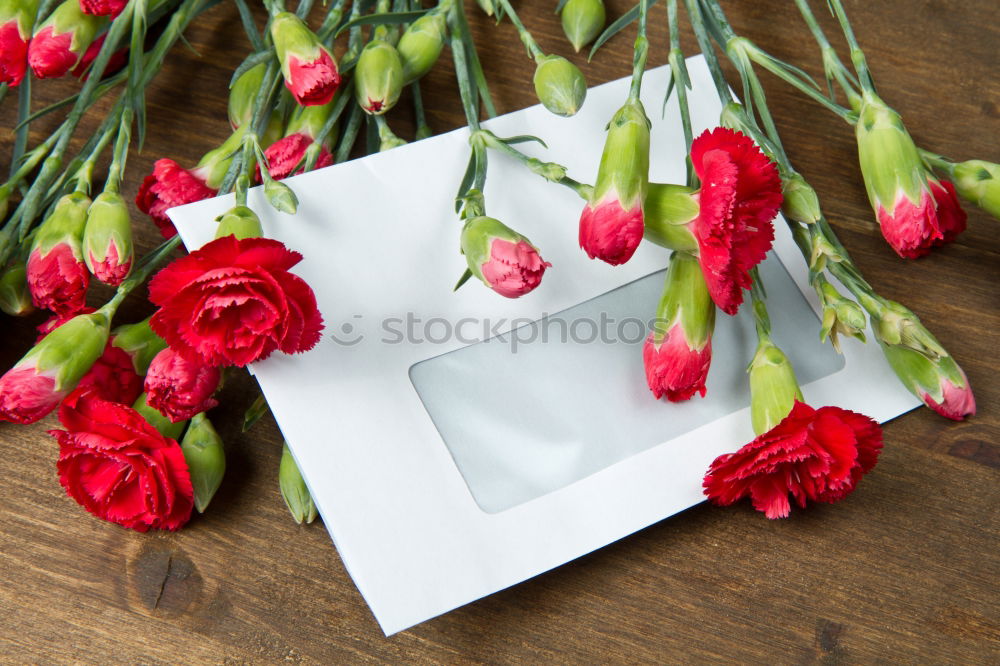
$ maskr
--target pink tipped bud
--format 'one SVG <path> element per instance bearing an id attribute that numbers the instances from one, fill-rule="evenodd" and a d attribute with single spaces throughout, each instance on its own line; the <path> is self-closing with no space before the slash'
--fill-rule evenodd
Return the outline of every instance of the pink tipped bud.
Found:
<path id="1" fill-rule="evenodd" d="M 22 81 L 27 69 L 27 55 L 30 37 L 30 21 L 20 21 L 15 17 L 0 23 L 0 83 L 5 83 L 11 86 L 18 86 Z M 25 31 L 20 28 L 21 24 L 26 24 L 29 28 Z"/>
<path id="2" fill-rule="evenodd" d="M 880 205 L 877 211 L 878 218 L 883 235 L 892 248 L 903 258 L 915 258 L 927 254 L 935 243 L 943 238 L 939 228 L 934 199 L 929 190 L 922 190 L 919 202 L 915 203 L 908 198 L 903 190 L 899 190 L 891 211 Z"/>
<path id="3" fill-rule="evenodd" d="M 49 371 L 40 371 L 34 367 L 15 367 L 0 378 L 0 418 L 16 423 L 27 424 L 36 422 L 53 410 L 68 392 L 57 390 L 54 373 Z"/>
<path id="4" fill-rule="evenodd" d="M 482 273 L 485 281 L 494 291 L 508 298 L 516 298 L 530 292 L 540 284 L 545 270 L 552 265 L 542 260 L 537 250 L 523 239 L 515 243 L 499 238 L 493 238 L 490 249 L 490 257 L 482 266 Z"/>
<path id="5" fill-rule="evenodd" d="M 676 323 L 667 333 L 661 344 L 656 345 L 653 332 L 646 340 L 643 351 L 643 358 L 648 386 L 657 399 L 665 395 L 672 402 L 686 401 L 696 393 L 704 396 L 706 392 L 705 384 L 711 361 L 711 340 L 709 339 L 701 349 L 691 347 L 688 343 L 681 325 Z"/>
<path id="6" fill-rule="evenodd" d="M 212 397 L 219 385 L 221 378 L 221 369 L 185 359 L 169 347 L 156 354 L 147 371 L 144 388 L 148 395 L 147 402 L 166 416 L 174 423 L 188 419 L 217 405 L 217 401 Z"/>
<path id="7" fill-rule="evenodd" d="M 81 10 L 78 0 L 64 0 L 37 29 L 28 47 L 28 63 L 37 78 L 56 78 L 64 75 L 76 66 L 101 29 L 107 24 L 107 19 L 86 14 Z"/>
<path id="8" fill-rule="evenodd" d="M 302 106 L 321 105 L 329 103 L 340 84 L 341 78 L 335 61 L 330 53 L 319 41 L 316 35 L 294 14 L 287 12 L 281 12 L 272 19 L 270 31 L 281 66 L 286 88 L 290 91 L 298 104 Z"/>
<path id="9" fill-rule="evenodd" d="M 641 205 L 637 204 L 630 209 L 625 210 L 617 197 L 609 196 L 595 206 L 587 204 L 581 214 L 579 230 L 579 244 L 586 252 L 589 258 L 598 258 L 612 265 L 619 265 L 629 261 L 643 239 L 644 228 L 643 211 Z"/>
<path id="10" fill-rule="evenodd" d="M 976 402 L 972 391 L 967 379 L 962 371 L 963 385 L 956 384 L 946 378 L 941 381 L 940 388 L 943 397 L 940 403 L 936 402 L 931 394 L 924 392 L 920 398 L 930 407 L 939 414 L 953 420 L 964 420 L 966 417 L 976 415 Z"/>
<path id="11" fill-rule="evenodd" d="M 91 273 L 101 281 L 112 286 L 118 286 L 128 275 L 132 266 L 134 253 L 131 224 L 127 205 L 117 192 L 105 191 L 96 198 L 88 210 L 87 219 L 83 237 L 84 259 Z"/>

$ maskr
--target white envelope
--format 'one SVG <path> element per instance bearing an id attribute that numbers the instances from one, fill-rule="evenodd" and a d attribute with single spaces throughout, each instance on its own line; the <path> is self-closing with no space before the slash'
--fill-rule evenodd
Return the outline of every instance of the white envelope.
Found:
<path id="1" fill-rule="evenodd" d="M 458 250 L 459 224 L 453 198 L 469 157 L 468 130 L 464 129 L 286 180 L 301 201 L 295 217 L 277 213 L 267 205 L 260 188 L 251 191 L 249 204 L 260 215 L 266 236 L 280 240 L 306 257 L 294 270 L 312 285 L 327 326 L 319 346 L 295 357 L 278 354 L 252 367 L 344 563 L 386 634 L 391 634 L 551 569 L 702 501 L 702 477 L 713 459 L 752 440 L 745 371 L 755 340 L 746 307 L 736 318 L 719 314 L 707 396 L 678 405 L 654 400 L 646 386 L 641 361 L 642 322 L 653 317 L 669 252 L 645 242 L 626 265 L 615 267 L 588 259 L 577 243 L 577 223 L 583 202 L 569 190 L 546 182 L 507 157 L 490 152 L 486 211 L 530 238 L 552 264 L 538 290 L 517 300 L 505 299 L 473 279 L 456 293 L 451 290 L 466 266 Z M 843 358 L 818 341 L 817 301 L 806 281 L 806 268 L 781 218 L 777 220 L 775 249 L 762 267 L 778 341 L 793 360 L 807 400 L 815 406 L 836 405 L 886 421 L 920 404 L 897 381 L 876 345 L 845 340 Z M 529 154 L 566 165 L 572 177 L 591 183 L 597 170 L 608 120 L 626 97 L 628 81 L 623 79 L 591 89 L 583 109 L 573 119 L 558 118 L 537 105 L 484 123 L 500 137 L 532 133 L 547 140 L 549 149 L 528 142 L 517 146 Z M 651 180 L 683 183 L 684 148 L 675 97 L 660 116 L 669 70 L 665 66 L 646 73 L 642 98 L 652 122 Z M 234 205 L 231 195 L 172 209 L 169 214 L 190 250 L 212 240 L 216 217 Z M 689 58 L 692 115 L 696 134 L 717 124 L 720 108 L 703 58 Z M 590 334 L 606 322 L 606 333 Z"/>

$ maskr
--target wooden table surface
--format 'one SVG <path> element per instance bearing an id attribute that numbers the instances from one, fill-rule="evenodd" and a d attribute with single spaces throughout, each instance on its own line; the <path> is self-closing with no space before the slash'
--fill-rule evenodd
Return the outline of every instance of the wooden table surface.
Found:
<path id="1" fill-rule="evenodd" d="M 852 496 L 840 504 L 815 506 L 782 521 L 768 521 L 745 504 L 730 509 L 701 505 L 539 577 L 385 639 L 319 523 L 301 527 L 291 521 L 276 486 L 280 434 L 270 417 L 246 434 L 239 429 L 243 411 L 254 397 L 253 381 L 243 374 L 228 382 L 213 418 L 226 442 L 230 469 L 209 511 L 178 533 L 139 534 L 95 519 L 65 495 L 55 475 L 56 442 L 45 434 L 54 417 L 29 428 L 0 423 L 0 661 L 9 662 L 191 663 L 304 661 L 675 662 L 699 661 L 1000 663 L 1000 409 L 1000 336 L 1000 223 L 970 206 L 968 231 L 956 242 L 919 261 L 899 260 L 879 236 L 860 181 L 852 129 L 791 89 L 766 76 L 773 110 L 793 160 L 817 189 L 831 221 L 867 276 L 885 296 L 903 301 L 918 314 L 965 368 L 977 394 L 979 415 L 955 424 L 921 408 L 886 425 L 883 459 Z M 1000 160 L 1000 11 L 995 0 L 910 0 L 892 3 L 846 2 L 885 99 L 901 112 L 920 145 L 953 158 Z M 229 74 L 249 49 L 233 5 L 227 1 L 200 17 L 187 35 L 196 52 L 178 44 L 149 93 L 149 130 L 144 151 L 131 157 L 124 192 L 133 194 L 155 159 L 169 156 L 189 166 L 228 135 L 225 110 Z M 816 52 L 790 1 L 728 2 L 724 4 L 736 28 L 776 55 L 821 76 Z M 532 105 L 531 67 L 509 23 L 494 27 L 469 1 L 469 12 L 501 113 Z M 438 132 L 464 125 L 448 60 L 427 77 L 425 89 L 430 125 Z M 609 43 L 590 64 L 575 56 L 592 85 L 628 74 L 634 26 Z M 524 19 L 546 50 L 570 54 L 550 2 L 519 2 Z M 30 346 L 39 317 L 4 319 L 0 366 L 7 368 Z M 651 66 L 666 62 L 665 12 L 659 6 L 651 23 Z M 0 111 L 0 157 L 6 162 L 11 146 L 12 99 Z M 75 88 L 63 80 L 38 84 L 36 100 L 54 101 Z M 389 120 L 408 139 L 413 122 L 405 101 Z M 151 307 L 137 294 L 125 305 L 123 321 L 142 317 Z M 157 241 L 153 227 L 136 210 L 142 251 Z M 631 0 L 608 2 L 610 18 L 630 8 Z M 813 2 L 830 35 L 837 32 L 821 2 Z M 53 126 L 49 119 L 33 126 L 32 144 Z M 694 54 L 693 39 L 685 33 L 685 49 Z"/>

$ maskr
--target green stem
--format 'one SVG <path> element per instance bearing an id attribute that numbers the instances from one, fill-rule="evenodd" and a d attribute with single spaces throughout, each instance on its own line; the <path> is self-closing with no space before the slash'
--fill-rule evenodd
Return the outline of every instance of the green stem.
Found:
<path id="1" fill-rule="evenodd" d="M 502 6 L 509 16 L 512 23 L 516 29 L 521 40 L 527 50 L 530 58 L 537 60 L 545 54 L 538 45 L 536 41 L 520 19 L 514 9 L 509 0 L 499 0 L 499 4 Z"/>
<path id="2" fill-rule="evenodd" d="M 865 93 L 875 94 L 874 82 L 867 64 L 866 58 L 857 40 L 842 4 L 840 0 L 827 0 L 837 18 L 850 48 L 851 58 L 859 79 L 862 88 Z"/>
<path id="3" fill-rule="evenodd" d="M 757 268 L 755 266 L 751 271 L 752 282 L 750 291 L 752 307 L 751 308 L 759 344 L 770 340 L 771 325 L 766 303 L 766 293 Z"/>
<path id="4" fill-rule="evenodd" d="M 81 163 L 75 174 L 76 186 L 77 191 L 83 192 L 89 194 L 94 169 L 97 161 L 104 150 L 110 142 L 113 134 L 112 130 L 108 129 L 100 133 L 99 137 L 92 149 L 87 156 Z"/>
<path id="5" fill-rule="evenodd" d="M 843 63 L 826 37 L 824 32 L 813 14 L 808 0 L 795 0 L 797 6 L 803 19 L 820 48 L 824 65 L 824 71 L 828 79 L 836 80 L 852 105 L 858 96 L 855 86 L 857 80 Z M 835 100 L 832 88 L 830 94 L 831 101 Z"/>
<path id="6" fill-rule="evenodd" d="M 131 126 L 133 118 L 133 110 L 131 106 L 126 106 L 122 113 L 111 163 L 104 190 L 118 194 L 124 170 L 131 137 Z"/>
<path id="7" fill-rule="evenodd" d="M 17 165 L 24 153 L 27 146 L 29 127 L 29 123 L 24 121 L 31 115 L 31 81 L 33 77 L 30 74 L 24 77 L 19 87 L 18 102 L 18 112 L 15 137 L 12 153 L 10 171 L 11 176 L 16 171 Z"/>
<path id="8" fill-rule="evenodd" d="M 503 141 L 487 130 L 479 130 L 474 136 L 473 142 L 474 146 L 477 138 L 487 147 L 512 157 L 520 162 L 534 173 L 541 176 L 547 180 L 567 187 L 585 200 L 589 200 L 593 189 L 591 185 L 582 183 L 565 175 L 566 168 L 554 162 L 545 162 L 529 156 Z"/>
<path id="9" fill-rule="evenodd" d="M 685 5 L 687 9 L 692 28 L 710 70 L 715 87 L 723 107 L 733 101 L 729 88 L 722 71 L 721 67 L 705 25 L 698 0 L 685 0 Z"/>
<path id="10" fill-rule="evenodd" d="M 354 104 L 352 107 L 348 121 L 343 133 L 334 158 L 335 163 L 341 163 L 347 161 L 360 131 L 361 125 L 366 115 L 359 105 Z"/>
<path id="11" fill-rule="evenodd" d="M 631 102 L 638 102 L 640 95 L 642 81 L 648 56 L 647 22 L 649 5 L 649 0 L 640 0 L 639 6 L 638 31 L 634 45 L 632 77 L 628 99 Z"/>
<path id="12" fill-rule="evenodd" d="M 474 132 L 480 129 L 478 106 L 478 97 L 470 76 L 470 70 L 464 41 L 461 34 L 461 16 L 462 8 L 461 4 L 456 4 L 451 12 L 450 29 L 450 40 L 458 86 L 465 116 L 471 130 Z"/>
<path id="13" fill-rule="evenodd" d="M 695 177 L 689 155 L 693 139 L 693 133 L 687 93 L 687 87 L 688 79 L 684 55 L 680 45 L 678 9 L 677 0 L 667 0 L 671 73 L 678 98 L 680 114 L 685 141 L 687 174 L 688 186 L 695 187 Z"/>

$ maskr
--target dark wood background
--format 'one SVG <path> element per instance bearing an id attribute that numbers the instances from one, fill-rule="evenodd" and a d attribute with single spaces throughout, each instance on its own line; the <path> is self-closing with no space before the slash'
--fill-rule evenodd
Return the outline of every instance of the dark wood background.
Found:
<path id="1" fill-rule="evenodd" d="M 270 418 L 243 435 L 239 421 L 254 395 L 252 380 L 242 373 L 229 381 L 214 419 L 226 441 L 230 470 L 209 510 L 180 532 L 141 535 L 93 518 L 64 494 L 55 472 L 56 443 L 44 433 L 54 418 L 28 428 L 0 423 L 0 660 L 7 662 L 200 662 L 486 661 L 679 662 L 686 661 L 999 663 L 1000 659 L 999 425 L 1000 235 L 997 221 L 970 207 L 968 230 L 957 242 L 918 261 L 900 261 L 880 238 L 861 186 L 851 128 L 766 75 L 773 110 L 793 160 L 820 193 L 826 212 L 865 273 L 884 295 L 904 302 L 922 317 L 967 371 L 980 405 L 978 417 L 955 424 L 921 408 L 885 426 L 886 449 L 879 465 L 846 502 L 794 512 L 790 520 L 768 521 L 745 505 L 724 509 L 701 505 L 549 573 L 387 639 L 383 637 L 320 524 L 298 527 L 289 517 L 276 487 L 280 434 Z M 892 3 L 846 2 L 886 100 L 900 111 L 921 146 L 958 159 L 1000 159 L 1000 10 L 994 0 L 910 0 Z M 227 1 L 197 20 L 187 36 L 196 51 L 178 44 L 149 93 L 149 131 L 144 151 L 131 157 L 124 192 L 132 195 L 155 159 L 167 156 L 189 166 L 228 135 L 225 107 L 229 75 L 248 49 L 234 6 Z M 532 68 L 509 22 L 495 27 L 469 2 L 469 12 L 499 109 L 505 113 L 535 103 L 530 85 Z M 817 53 L 791 2 L 729 2 L 724 4 L 737 29 L 783 59 L 795 62 L 819 77 Z M 436 132 L 464 125 L 449 62 L 443 61 L 425 82 L 429 121 Z M 576 57 L 592 85 L 628 74 L 634 26 L 609 43 L 590 64 Z M 571 55 L 550 2 L 520 1 L 519 8 L 545 50 Z M 28 348 L 40 316 L 4 320 L 0 366 L 8 368 Z M 651 22 L 652 66 L 666 62 L 665 12 L 659 5 Z M 14 104 L 8 98 L 0 115 L 0 159 L 9 157 Z M 37 86 L 36 102 L 58 100 L 76 85 L 46 81 Z M 405 100 L 390 116 L 392 126 L 409 139 L 413 118 Z M 142 251 L 156 243 L 154 227 L 136 211 Z M 138 294 L 126 304 L 124 321 L 147 315 L 149 307 Z M 632 0 L 609 1 L 609 18 L 629 9 Z M 813 4 L 831 34 L 837 33 L 821 1 Z M 52 120 L 33 125 L 32 144 L 52 127 Z M 693 39 L 685 33 L 685 47 L 694 54 Z"/>

